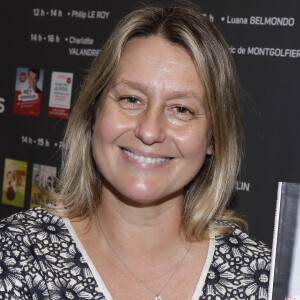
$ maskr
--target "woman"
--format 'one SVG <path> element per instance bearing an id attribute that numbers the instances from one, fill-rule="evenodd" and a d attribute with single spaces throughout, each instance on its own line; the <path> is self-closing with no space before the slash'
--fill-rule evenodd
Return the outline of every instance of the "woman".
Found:
<path id="1" fill-rule="evenodd" d="M 217 29 L 190 3 L 178 2 L 165 8 L 147 7 L 132 12 L 120 22 L 94 62 L 86 79 L 69 122 L 64 141 L 63 164 L 58 193 L 51 196 L 55 204 L 44 209 L 38 208 L 2 220 L 0 290 L 7 299 L 129 299 L 267 299 L 270 252 L 263 244 L 252 239 L 242 231 L 245 223 L 235 212 L 225 209 L 234 187 L 240 163 L 241 149 L 241 131 L 238 84 L 233 62 L 227 46 Z"/>

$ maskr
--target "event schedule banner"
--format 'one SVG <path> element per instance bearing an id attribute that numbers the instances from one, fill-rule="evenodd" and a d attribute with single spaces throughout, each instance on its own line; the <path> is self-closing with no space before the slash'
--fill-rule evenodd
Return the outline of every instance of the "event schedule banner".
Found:
<path id="1" fill-rule="evenodd" d="M 3 199 L 0 204 L 0 218 L 45 201 L 37 191 L 39 166 L 49 166 L 51 169 L 39 168 L 49 177 L 42 176 L 51 182 L 54 173 L 58 175 L 60 166 L 60 152 L 65 127 L 80 88 L 81 81 L 115 25 L 125 14 L 141 4 L 138 0 L 68 1 L 2 1 L 0 5 L 1 56 L 0 83 L 0 179 Z M 298 137 L 300 102 L 299 95 L 300 61 L 300 2 L 295 0 L 254 1 L 226 0 L 194 0 L 204 11 L 208 18 L 218 26 L 224 35 L 237 66 L 242 88 L 243 119 L 245 139 L 244 150 L 244 163 L 236 187 L 236 192 L 231 205 L 238 208 L 248 221 L 251 233 L 271 246 L 277 187 L 277 182 L 300 182 L 300 142 Z M 13 192 L 8 184 L 7 169 L 9 160 L 27 163 L 26 176 L 22 174 L 23 196 L 16 206 L 6 195 L 12 198 Z M 168 1 L 157 1 L 163 3 Z"/>

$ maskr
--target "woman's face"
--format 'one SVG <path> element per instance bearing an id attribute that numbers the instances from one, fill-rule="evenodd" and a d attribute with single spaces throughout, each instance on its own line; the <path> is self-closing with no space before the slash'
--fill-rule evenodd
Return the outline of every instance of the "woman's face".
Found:
<path id="1" fill-rule="evenodd" d="M 103 105 L 94 126 L 92 146 L 95 160 L 104 180 L 104 190 L 107 183 L 121 196 L 136 201 L 142 205 L 150 205 L 160 200 L 168 199 L 183 194 L 184 187 L 191 181 L 200 169 L 207 154 L 212 154 L 212 148 L 210 144 L 211 124 L 204 89 L 196 71 L 193 61 L 184 49 L 156 36 L 146 38 L 136 38 L 127 43 L 116 72 L 109 85 L 104 92 L 101 100 Z"/>

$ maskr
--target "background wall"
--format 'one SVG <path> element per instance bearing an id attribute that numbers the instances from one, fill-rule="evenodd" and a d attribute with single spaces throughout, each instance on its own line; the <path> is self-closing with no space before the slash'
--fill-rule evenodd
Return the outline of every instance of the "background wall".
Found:
<path id="1" fill-rule="evenodd" d="M 43 200 L 37 190 L 36 185 L 41 184 L 49 188 L 54 188 L 53 179 L 60 164 L 60 152 L 61 142 L 68 115 L 68 98 L 73 105 L 79 90 L 81 79 L 118 20 L 137 5 L 138 1 L 133 0 L 41 1 L 27 0 L 29 1 L 2 1 L 0 5 L 0 64 L 0 185 L 1 191 L 0 218 L 20 210 L 28 208 Z M 251 233 L 271 246 L 277 187 L 277 181 L 300 182 L 300 163 L 299 156 L 300 144 L 298 136 L 300 103 L 299 99 L 300 57 L 300 3 L 295 0 L 262 1 L 258 0 L 247 1 L 233 0 L 195 0 L 206 12 L 209 17 L 222 31 L 230 47 L 237 65 L 243 90 L 243 115 L 245 135 L 245 157 L 232 205 L 239 208 L 249 222 Z M 28 68 L 36 68 L 40 70 L 38 85 L 41 92 L 33 96 L 28 89 Z M 19 94 L 23 95 L 18 101 Z"/>

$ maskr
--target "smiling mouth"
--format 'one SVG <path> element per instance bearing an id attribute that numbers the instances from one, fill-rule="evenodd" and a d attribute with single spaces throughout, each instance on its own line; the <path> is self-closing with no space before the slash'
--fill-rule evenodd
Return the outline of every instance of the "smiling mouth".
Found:
<path id="1" fill-rule="evenodd" d="M 134 154 L 131 152 L 125 149 L 122 149 L 123 152 L 128 156 L 141 163 L 152 164 L 157 164 L 165 162 L 170 160 L 173 158 L 169 158 L 161 157 L 163 158 L 157 157 L 159 158 L 153 158 L 145 156 L 142 156 Z"/>

